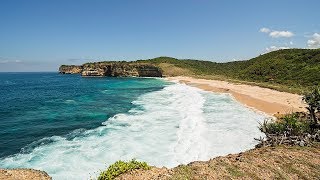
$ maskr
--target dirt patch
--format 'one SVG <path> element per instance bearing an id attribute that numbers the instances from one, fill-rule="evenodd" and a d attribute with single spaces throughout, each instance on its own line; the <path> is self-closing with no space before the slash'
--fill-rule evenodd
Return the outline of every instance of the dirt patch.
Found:
<path id="1" fill-rule="evenodd" d="M 0 169 L 0 179 L 3 180 L 50 180 L 52 179 L 46 172 L 38 170 L 30 169 Z"/>

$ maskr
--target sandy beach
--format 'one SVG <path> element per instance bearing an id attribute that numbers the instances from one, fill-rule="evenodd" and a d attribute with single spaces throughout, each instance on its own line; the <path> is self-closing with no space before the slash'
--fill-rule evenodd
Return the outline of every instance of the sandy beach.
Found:
<path id="1" fill-rule="evenodd" d="M 301 95 L 278 91 L 266 88 L 255 86 L 243 84 L 237 84 L 224 81 L 214 80 L 199 79 L 188 77 L 179 76 L 177 77 L 169 77 L 166 79 L 173 81 L 177 81 L 188 85 L 197 87 L 204 90 L 209 91 L 221 93 L 228 93 L 232 95 L 236 100 L 251 108 L 255 110 L 261 111 L 270 115 L 285 114 L 285 113 L 305 111 L 305 107 L 306 105 L 303 101 Z"/>

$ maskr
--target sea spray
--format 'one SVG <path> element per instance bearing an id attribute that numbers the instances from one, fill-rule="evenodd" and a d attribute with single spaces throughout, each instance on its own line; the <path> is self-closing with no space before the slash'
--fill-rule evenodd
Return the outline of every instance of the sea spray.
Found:
<path id="1" fill-rule="evenodd" d="M 208 149 L 207 147 L 209 142 L 205 139 L 206 133 L 206 128 L 205 119 L 203 111 L 205 100 L 199 89 L 180 84 L 179 85 L 168 87 L 177 94 L 182 96 L 176 98 L 171 105 L 176 108 L 179 112 L 180 118 L 179 123 L 179 127 L 177 131 L 177 141 L 174 147 L 174 158 L 177 163 L 187 163 L 196 160 L 205 160 L 208 156 Z"/>

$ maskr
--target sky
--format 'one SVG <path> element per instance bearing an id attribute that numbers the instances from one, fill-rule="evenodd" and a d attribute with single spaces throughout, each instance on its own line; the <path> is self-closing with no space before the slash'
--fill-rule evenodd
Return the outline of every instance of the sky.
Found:
<path id="1" fill-rule="evenodd" d="M 35 71 L 57 71 L 60 64 L 81 64 L 86 62 L 110 60 L 127 60 L 127 61 L 165 56 L 222 62 L 249 59 L 264 53 L 279 49 L 290 48 L 320 48 L 320 0 L 269 0 L 265 1 L 249 0 L 130 0 L 0 0 L 0 71 L 4 72 Z"/>

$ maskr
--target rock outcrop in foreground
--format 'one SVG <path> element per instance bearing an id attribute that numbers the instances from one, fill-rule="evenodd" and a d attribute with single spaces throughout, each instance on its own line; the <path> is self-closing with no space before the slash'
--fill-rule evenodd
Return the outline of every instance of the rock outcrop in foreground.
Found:
<path id="1" fill-rule="evenodd" d="M 62 74 L 80 74 L 83 76 L 97 76 L 120 77 L 162 77 L 162 70 L 158 67 L 154 65 L 146 63 L 126 62 L 99 62 L 95 63 L 87 63 L 80 66 L 70 65 L 64 65 L 60 66 L 59 71 Z"/>
<path id="2" fill-rule="evenodd" d="M 50 180 L 52 179 L 46 172 L 38 170 L 30 169 L 0 169 L 0 179 L 3 180 Z"/>
<path id="3" fill-rule="evenodd" d="M 212 159 L 208 161 L 198 162 L 193 162 L 187 165 L 181 165 L 172 169 L 162 168 L 157 168 L 155 167 L 149 170 L 135 170 L 122 175 L 116 178 L 117 179 L 125 180 L 130 179 L 140 180 L 149 179 L 157 180 L 186 179 L 264 179 L 320 179 L 320 143 L 316 143 L 310 147 L 288 146 L 268 147 L 258 148 L 241 153 L 229 155 Z"/>

